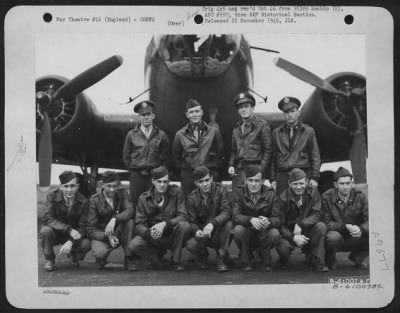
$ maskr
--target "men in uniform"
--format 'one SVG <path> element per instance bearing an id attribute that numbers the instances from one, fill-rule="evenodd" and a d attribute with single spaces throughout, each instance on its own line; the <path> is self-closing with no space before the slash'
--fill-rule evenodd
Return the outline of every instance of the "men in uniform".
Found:
<path id="1" fill-rule="evenodd" d="M 201 165 L 207 166 L 211 171 L 214 179 L 218 179 L 218 169 L 222 163 L 223 155 L 223 143 L 221 134 L 217 128 L 211 127 L 202 120 L 203 112 L 202 106 L 197 100 L 189 99 L 186 104 L 186 116 L 189 121 L 189 123 L 177 132 L 174 139 L 172 150 L 173 158 L 177 166 L 180 170 L 181 186 L 186 199 L 189 193 L 193 190 L 195 186 L 192 174 L 194 168 Z"/>
<path id="2" fill-rule="evenodd" d="M 112 171 L 107 171 L 102 174 L 103 180 L 103 186 L 97 193 L 90 198 L 89 203 L 88 224 L 87 228 L 91 244 L 92 251 L 100 268 L 104 268 L 107 263 L 107 259 L 112 250 L 121 245 L 125 253 L 124 268 L 127 269 L 130 257 L 131 255 L 127 249 L 127 246 L 133 235 L 134 227 L 134 209 L 130 201 L 129 196 L 125 188 L 120 185 L 120 181 L 116 172 Z"/>
<path id="3" fill-rule="evenodd" d="M 253 250 L 259 247 L 261 248 L 261 254 L 264 264 L 264 268 L 267 272 L 272 270 L 272 266 L 271 249 L 278 246 L 280 238 L 279 229 L 280 224 L 279 201 L 274 191 L 263 184 L 263 168 L 259 165 L 248 165 L 244 172 L 246 178 L 245 185 L 238 186 L 233 196 L 233 221 L 235 225 L 234 230 L 234 240 L 240 250 L 244 271 L 251 271 L 253 268 L 251 263 Z"/>
<path id="4" fill-rule="evenodd" d="M 88 201 L 83 195 L 78 192 L 79 186 L 78 180 L 76 174 L 71 171 L 64 171 L 59 175 L 60 183 L 59 188 L 50 192 L 47 197 L 43 219 L 44 224 L 41 229 L 39 235 L 41 247 L 46 260 L 44 267 L 46 271 L 55 271 L 55 256 L 53 248 L 55 245 L 62 244 L 59 254 L 70 256 L 74 265 L 79 266 L 78 261 L 83 259 L 90 248 L 90 241 L 85 237 L 86 233 L 86 222 L 88 205 Z"/>
<path id="5" fill-rule="evenodd" d="M 325 222 L 328 228 L 325 246 L 326 252 L 325 256 L 326 264 L 332 269 L 336 268 L 336 251 L 350 251 L 349 260 L 353 262 L 356 267 L 364 269 L 369 266 L 363 261 L 369 255 L 369 241 L 368 237 L 369 233 L 368 218 L 368 200 L 365 194 L 361 191 L 353 187 L 353 175 L 346 169 L 340 166 L 334 175 L 334 188 L 327 191 L 322 195 L 322 206 Z"/>
<path id="6" fill-rule="evenodd" d="M 273 152 L 273 159 L 271 169 L 271 183 L 273 188 L 277 191 L 278 195 L 288 187 L 288 174 L 294 168 L 299 168 L 306 172 L 310 186 L 317 187 L 318 183 L 321 161 L 318 147 L 314 130 L 309 126 L 302 123 L 299 119 L 300 112 L 299 108 L 301 104 L 297 98 L 291 97 L 284 97 L 278 104 L 279 109 L 283 111 L 287 122 L 275 129 L 272 134 Z"/>
<path id="7" fill-rule="evenodd" d="M 232 190 L 235 190 L 237 186 L 244 184 L 245 180 L 244 171 L 247 165 L 254 164 L 260 165 L 262 170 L 262 174 L 264 178 L 269 178 L 272 152 L 271 133 L 270 128 L 267 122 L 258 118 L 254 115 L 255 103 L 254 97 L 248 92 L 238 93 L 234 100 L 234 104 L 241 118 L 234 128 L 232 135 L 232 146 L 228 172 L 232 179 Z"/>
<path id="8" fill-rule="evenodd" d="M 168 170 L 164 167 L 159 167 L 151 171 L 153 188 L 145 192 L 139 197 L 136 214 L 136 235 L 129 245 L 129 250 L 134 254 L 150 261 L 151 265 L 157 267 L 161 258 L 165 254 L 167 249 L 171 250 L 172 257 L 171 259 L 174 269 L 178 271 L 183 271 L 184 267 L 181 261 L 182 249 L 192 232 L 191 227 L 187 220 L 187 215 L 184 198 L 182 192 L 179 187 L 173 185 L 169 185 L 169 179 Z"/>
<path id="9" fill-rule="evenodd" d="M 137 103 L 134 107 L 134 112 L 139 114 L 139 118 L 140 124 L 128 132 L 125 141 L 123 149 L 123 160 L 125 167 L 129 169 L 130 173 L 130 196 L 134 208 L 136 207 L 137 201 L 141 193 L 147 190 L 151 187 L 151 181 L 150 170 L 161 165 L 167 166 L 169 154 L 169 142 L 167 136 L 164 131 L 158 128 L 153 122 L 155 118 L 154 109 L 155 104 L 151 101 L 147 100 Z"/>
<path id="10" fill-rule="evenodd" d="M 287 267 L 288 261 L 290 254 L 295 247 L 300 247 L 306 254 L 308 260 L 314 270 L 324 272 L 329 270 L 324 263 L 324 242 L 327 229 L 326 225 L 321 220 L 321 198 L 316 188 L 309 186 L 305 172 L 301 169 L 295 168 L 289 174 L 288 182 L 289 186 L 280 196 L 281 220 L 281 226 L 280 231 L 282 236 L 278 250 L 280 257 L 280 262 L 282 267 Z"/>
<path id="11" fill-rule="evenodd" d="M 209 169 L 205 166 L 200 166 L 195 168 L 193 175 L 195 181 L 196 187 L 188 196 L 187 205 L 187 209 L 194 235 L 187 243 L 187 248 L 196 258 L 201 268 L 206 268 L 207 264 L 208 252 L 207 247 L 215 248 L 217 253 L 217 271 L 224 272 L 228 270 L 225 260 L 228 254 L 230 239 L 230 232 L 232 229 L 231 214 L 231 210 L 226 189 L 219 183 L 214 182 Z"/>

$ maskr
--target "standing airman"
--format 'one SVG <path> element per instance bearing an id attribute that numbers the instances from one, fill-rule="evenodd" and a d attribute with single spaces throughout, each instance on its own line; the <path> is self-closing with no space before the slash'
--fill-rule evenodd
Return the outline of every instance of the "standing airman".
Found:
<path id="1" fill-rule="evenodd" d="M 270 128 L 267 122 L 256 117 L 254 113 L 255 105 L 255 99 L 249 92 L 244 92 L 237 95 L 234 100 L 234 104 L 241 118 L 234 128 L 232 135 L 232 148 L 229 163 L 228 173 L 232 178 L 232 190 L 235 190 L 237 186 L 244 184 L 245 180 L 244 170 L 248 165 L 253 164 L 260 165 L 262 170 L 262 176 L 269 179 L 270 169 L 270 165 L 272 153 L 271 134 Z"/>
<path id="2" fill-rule="evenodd" d="M 137 201 L 141 193 L 147 190 L 151 187 L 151 178 L 150 171 L 155 168 L 161 165 L 167 166 L 169 155 L 169 142 L 167 136 L 164 131 L 158 128 L 153 122 L 155 118 L 154 109 L 155 104 L 152 101 L 146 100 L 135 105 L 134 110 L 139 116 L 140 124 L 128 132 L 125 141 L 123 149 L 123 160 L 125 167 L 129 169 L 130 173 L 130 182 L 129 187 L 131 200 L 134 208 L 136 207 Z"/>
<path id="3" fill-rule="evenodd" d="M 291 97 L 284 97 L 278 104 L 279 109 L 283 111 L 287 122 L 275 129 L 272 134 L 273 152 L 273 159 L 271 169 L 271 183 L 273 188 L 277 191 L 278 195 L 288 187 L 288 176 L 290 171 L 295 168 L 299 168 L 306 172 L 310 186 L 317 187 L 320 171 L 321 160 L 314 130 L 313 128 L 299 121 L 299 117 L 300 113 L 299 108 L 301 104 L 297 98 Z"/>

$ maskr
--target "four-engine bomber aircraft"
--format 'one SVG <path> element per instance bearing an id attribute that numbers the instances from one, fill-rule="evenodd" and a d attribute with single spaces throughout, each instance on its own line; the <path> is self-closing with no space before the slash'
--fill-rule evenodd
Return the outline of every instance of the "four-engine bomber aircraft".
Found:
<path id="1" fill-rule="evenodd" d="M 196 98 L 204 107 L 206 122 L 208 111 L 212 108 L 218 108 L 217 122 L 220 126 L 225 144 L 225 160 L 229 158 L 232 129 L 239 118 L 232 104 L 234 97 L 240 92 L 253 89 L 253 64 L 249 42 L 243 35 L 232 35 L 164 35 L 154 36 L 147 48 L 145 59 L 145 87 L 148 92 L 148 98 L 156 103 L 155 112 L 158 126 L 167 133 L 171 142 L 177 130 L 187 122 L 184 113 L 184 106 L 188 98 Z M 36 102 L 37 156 L 39 163 L 39 179 L 41 187 L 50 185 L 51 163 L 56 162 L 62 164 L 81 166 L 85 176 L 93 184 L 96 180 L 98 168 L 125 169 L 122 160 L 122 148 L 126 134 L 137 120 L 137 116 L 129 114 L 112 115 L 99 113 L 94 103 L 82 92 L 105 77 L 120 66 L 123 61 L 121 56 L 112 56 L 80 74 L 71 80 L 54 75 L 39 78 L 36 82 Z M 275 58 L 275 65 L 296 77 L 317 87 L 301 108 L 300 119 L 315 129 L 323 163 L 350 160 L 356 183 L 366 183 L 366 126 L 366 80 L 364 76 L 351 72 L 342 72 L 334 74 L 324 80 L 312 73 L 282 58 Z M 256 113 L 268 122 L 273 128 L 281 124 L 284 118 L 282 113 Z M 228 180 L 226 166 L 220 170 L 223 177 Z"/>

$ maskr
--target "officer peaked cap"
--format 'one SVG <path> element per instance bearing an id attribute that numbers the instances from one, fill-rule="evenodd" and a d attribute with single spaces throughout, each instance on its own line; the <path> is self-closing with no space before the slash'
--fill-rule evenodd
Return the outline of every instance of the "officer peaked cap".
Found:
<path id="1" fill-rule="evenodd" d="M 241 92 L 235 97 L 233 102 L 236 108 L 245 103 L 250 103 L 250 104 L 253 108 L 255 105 L 255 100 L 253 96 L 250 93 L 246 92 Z"/>
<path id="2" fill-rule="evenodd" d="M 285 112 L 288 110 L 295 108 L 299 109 L 299 108 L 301 105 L 301 103 L 299 99 L 292 97 L 285 97 L 279 101 L 278 106 L 281 111 Z"/>
<path id="3" fill-rule="evenodd" d="M 153 101 L 149 100 L 145 100 L 138 103 L 134 106 L 134 112 L 137 113 L 141 114 L 151 112 L 153 112 L 154 106 L 155 108 L 155 104 Z"/>
<path id="4" fill-rule="evenodd" d="M 306 177 L 306 175 L 304 171 L 298 168 L 295 168 L 291 170 L 289 174 L 288 181 L 289 183 L 297 181 Z"/>
<path id="5" fill-rule="evenodd" d="M 344 177 L 351 177 L 351 178 L 353 177 L 351 173 L 345 168 L 343 167 L 339 167 L 335 173 L 334 174 L 334 181 L 337 181 L 339 178 Z"/>
<path id="6" fill-rule="evenodd" d="M 59 179 L 61 184 L 65 184 L 75 178 L 77 178 L 76 174 L 74 172 L 70 171 L 64 171 L 59 175 Z"/>

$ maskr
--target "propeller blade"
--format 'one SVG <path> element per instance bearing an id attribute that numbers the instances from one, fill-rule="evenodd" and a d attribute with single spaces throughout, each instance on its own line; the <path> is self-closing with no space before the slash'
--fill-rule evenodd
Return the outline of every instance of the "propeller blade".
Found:
<path id="1" fill-rule="evenodd" d="M 353 111 L 355 115 L 357 128 L 353 136 L 353 141 L 349 153 L 349 157 L 351 164 L 355 184 L 365 183 L 367 182 L 366 173 L 366 160 L 367 156 L 366 145 L 366 141 L 361 119 L 360 115 L 355 107 L 353 107 Z"/>
<path id="2" fill-rule="evenodd" d="M 114 55 L 83 72 L 65 84 L 59 89 L 56 92 L 53 97 L 53 99 L 62 98 L 71 98 L 78 94 L 89 87 L 93 85 L 105 77 L 121 65 L 123 61 L 122 56 Z"/>
<path id="3" fill-rule="evenodd" d="M 299 79 L 325 91 L 345 96 L 347 96 L 346 93 L 333 87 L 328 81 L 324 80 L 316 75 L 299 66 L 292 63 L 282 58 L 275 58 L 274 62 L 276 66 L 286 71 L 290 74 Z"/>
<path id="4" fill-rule="evenodd" d="M 52 149 L 51 134 L 50 121 L 47 112 L 43 113 L 44 118 L 42 126 L 40 131 L 39 154 L 38 156 L 39 160 L 39 181 L 40 187 L 46 187 L 50 186 L 51 171 L 52 157 Z"/>

